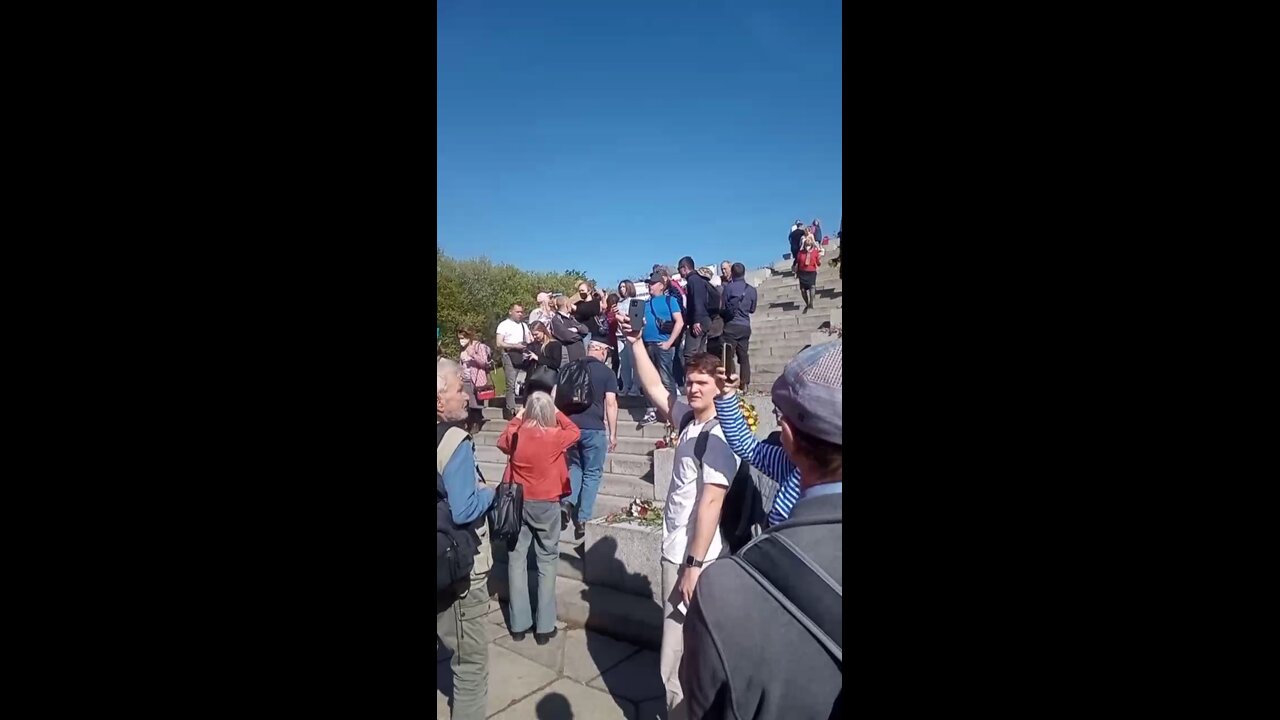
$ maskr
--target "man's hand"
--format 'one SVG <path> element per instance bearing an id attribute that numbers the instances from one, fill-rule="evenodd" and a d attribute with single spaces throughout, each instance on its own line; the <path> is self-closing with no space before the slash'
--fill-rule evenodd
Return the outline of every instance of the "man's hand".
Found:
<path id="1" fill-rule="evenodd" d="M 662 350 L 669 350 L 673 347 L 674 343 L 674 337 L 666 342 L 659 345 Z"/>
<path id="2" fill-rule="evenodd" d="M 722 384 L 719 396 L 723 398 L 727 398 L 732 397 L 736 393 L 739 381 L 739 377 L 736 373 L 732 375 L 726 376 L 726 369 L 722 366 L 718 366 L 716 373 L 717 380 Z"/>
<path id="3" fill-rule="evenodd" d="M 700 337 L 702 334 L 702 327 L 700 323 L 694 323 L 692 326 L 692 334 L 696 337 Z"/>
<path id="4" fill-rule="evenodd" d="M 617 437 L 614 435 L 610 435 L 609 437 L 608 452 L 615 452 L 617 444 Z"/>
<path id="5" fill-rule="evenodd" d="M 641 329 L 633 329 L 631 325 L 629 314 L 619 310 L 615 312 L 615 316 L 618 326 L 619 331 L 623 334 L 624 338 L 633 343 L 637 343 L 641 341 Z"/>
<path id="6" fill-rule="evenodd" d="M 687 605 L 691 604 L 694 593 L 702 568 L 694 567 L 684 566 L 680 575 L 677 587 L 678 592 Z"/>

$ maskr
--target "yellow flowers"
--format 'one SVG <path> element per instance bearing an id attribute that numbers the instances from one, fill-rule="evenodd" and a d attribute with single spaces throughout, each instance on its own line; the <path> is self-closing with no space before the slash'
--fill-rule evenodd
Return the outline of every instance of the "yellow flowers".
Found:
<path id="1" fill-rule="evenodd" d="M 739 403 L 747 424 L 753 435 L 757 430 L 759 423 L 758 413 L 753 405 L 747 401 L 745 396 L 739 394 Z"/>

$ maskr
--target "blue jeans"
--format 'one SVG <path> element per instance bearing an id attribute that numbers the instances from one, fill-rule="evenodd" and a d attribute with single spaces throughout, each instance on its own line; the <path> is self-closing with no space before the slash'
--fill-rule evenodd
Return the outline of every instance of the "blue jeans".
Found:
<path id="1" fill-rule="evenodd" d="M 595 502 L 601 483 L 608 445 L 608 438 L 606 430 L 582 429 L 579 441 L 569 449 L 568 460 L 571 485 L 571 494 L 564 502 L 571 501 L 576 508 L 576 518 L 580 525 L 591 520 Z"/>
<path id="2" fill-rule="evenodd" d="M 621 395 L 630 395 L 639 391 L 635 383 L 634 373 L 633 348 L 631 343 L 625 340 L 620 343 L 619 355 L 620 359 L 619 375 L 621 382 Z"/>
<path id="3" fill-rule="evenodd" d="M 673 366 L 676 355 L 675 347 L 666 350 L 662 349 L 659 343 L 645 343 L 646 350 L 652 363 L 658 370 L 662 384 L 667 390 L 673 399 L 676 394 L 676 385 L 674 377 Z"/>

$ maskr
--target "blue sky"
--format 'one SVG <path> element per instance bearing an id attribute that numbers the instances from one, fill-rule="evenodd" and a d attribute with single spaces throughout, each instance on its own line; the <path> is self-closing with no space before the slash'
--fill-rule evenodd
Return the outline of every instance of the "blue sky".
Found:
<path id="1" fill-rule="evenodd" d="M 791 221 L 821 218 L 825 234 L 834 236 L 841 219 L 841 8 L 839 0 L 707 0 L 623 2 L 600 0 L 441 0 L 437 4 L 437 240 L 448 255 L 463 258 L 487 254 L 492 260 L 543 272 L 576 268 L 607 285 L 689 254 L 702 266 L 730 258 L 753 268 L 782 257 Z"/>

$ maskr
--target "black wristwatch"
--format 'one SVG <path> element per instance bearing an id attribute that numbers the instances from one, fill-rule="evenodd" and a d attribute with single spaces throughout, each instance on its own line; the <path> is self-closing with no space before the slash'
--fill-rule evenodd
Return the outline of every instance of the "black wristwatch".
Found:
<path id="1" fill-rule="evenodd" d="M 699 568 L 704 566 L 704 561 L 698 560 L 691 555 L 686 558 L 685 565 L 687 567 L 694 567 Z"/>

